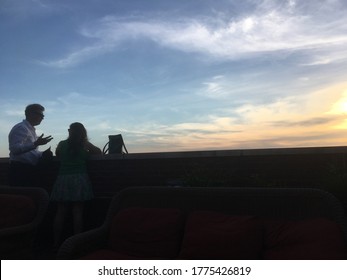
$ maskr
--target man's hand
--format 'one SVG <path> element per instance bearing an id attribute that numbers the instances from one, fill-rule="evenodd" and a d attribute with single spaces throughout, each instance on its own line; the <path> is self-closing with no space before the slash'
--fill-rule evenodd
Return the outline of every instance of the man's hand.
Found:
<path id="1" fill-rule="evenodd" d="M 46 137 L 45 138 L 43 133 L 34 143 L 36 147 L 37 146 L 44 145 L 50 142 L 53 138 L 51 135 Z"/>

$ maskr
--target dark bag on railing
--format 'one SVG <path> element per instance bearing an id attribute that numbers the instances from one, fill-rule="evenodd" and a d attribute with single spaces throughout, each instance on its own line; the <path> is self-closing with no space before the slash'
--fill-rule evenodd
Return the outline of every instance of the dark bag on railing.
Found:
<path id="1" fill-rule="evenodd" d="M 121 134 L 117 134 L 119 135 L 109 135 L 109 142 L 104 146 L 103 150 L 103 154 L 123 154 L 128 153 L 127 148 L 126 148 Z"/>

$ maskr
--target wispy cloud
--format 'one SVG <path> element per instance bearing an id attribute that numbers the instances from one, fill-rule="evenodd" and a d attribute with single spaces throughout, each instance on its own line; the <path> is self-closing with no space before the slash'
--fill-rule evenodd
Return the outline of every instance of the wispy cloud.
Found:
<path id="1" fill-rule="evenodd" d="M 308 127 L 312 127 L 316 126 L 329 124 L 336 123 L 336 121 L 341 121 L 345 119 L 345 117 L 327 116 L 325 117 L 315 117 L 308 119 L 304 119 L 297 121 L 292 121 L 288 120 L 284 121 L 277 121 L 271 122 L 271 125 L 285 128 L 286 127 L 291 127 L 295 126 L 295 127 L 299 126 Z"/>
<path id="2" fill-rule="evenodd" d="M 268 52 L 286 51 L 311 50 L 313 55 L 318 51 L 327 51 L 332 46 L 336 45 L 343 46 L 347 41 L 347 24 L 343 19 L 326 17 L 325 19 L 299 10 L 294 1 L 289 1 L 287 6 L 280 8 L 276 6 L 269 10 L 261 9 L 261 5 L 256 9 L 238 18 L 229 16 L 229 20 L 203 17 L 174 19 L 170 18 L 164 20 L 160 19 L 147 19 L 121 18 L 110 15 L 82 27 L 79 35 L 95 40 L 93 44 L 71 53 L 60 59 L 43 62 L 48 66 L 64 68 L 70 67 L 104 53 L 114 51 L 120 44 L 130 40 L 137 40 L 146 39 L 168 48 L 185 52 L 199 54 L 209 58 L 233 60 Z M 272 3 L 275 1 L 263 1 L 262 5 L 268 2 Z M 345 58 L 346 52 L 341 57 Z"/>
<path id="3" fill-rule="evenodd" d="M 43 65 L 46 66 L 58 68 L 67 68 L 73 66 L 90 59 L 92 58 L 108 52 L 112 50 L 112 46 L 105 44 L 97 44 L 94 46 L 88 46 L 82 49 L 76 51 L 69 54 L 65 57 L 64 58 L 52 61 L 38 61 L 38 63 Z"/>
<path id="4" fill-rule="evenodd" d="M 97 96 L 92 96 L 84 94 L 79 92 L 73 91 L 70 92 L 65 94 L 64 94 L 56 96 L 56 107 L 60 107 L 61 110 L 61 105 L 62 105 L 66 108 L 73 110 L 76 110 L 76 107 L 85 106 L 90 106 L 90 109 L 92 109 L 92 106 L 101 102 L 105 101 L 105 99 L 101 97 Z"/>
<path id="5" fill-rule="evenodd" d="M 9 1 L 1 1 L 0 10 L 0 14 L 10 15 L 17 19 L 27 19 L 32 17 L 43 16 L 51 14 L 61 10 L 62 6 L 57 1 L 47 0 L 13 0 Z"/>
<path id="6" fill-rule="evenodd" d="M 214 99 L 219 99 L 228 96 L 230 92 L 226 89 L 231 86 L 229 86 L 224 80 L 224 76 L 220 75 L 219 76 L 215 76 L 210 79 L 209 81 L 203 82 L 202 86 L 203 86 L 202 90 L 197 94 L 201 95 Z"/>
<path id="7" fill-rule="evenodd" d="M 315 50 L 315 51 L 312 55 L 307 57 L 308 61 L 300 63 L 301 66 L 313 66 L 326 65 L 334 63 L 345 63 L 347 60 L 347 52 L 345 48 L 345 42 L 344 40 L 336 44 L 330 44 L 329 47 L 329 51 L 323 48 L 320 50 Z"/>

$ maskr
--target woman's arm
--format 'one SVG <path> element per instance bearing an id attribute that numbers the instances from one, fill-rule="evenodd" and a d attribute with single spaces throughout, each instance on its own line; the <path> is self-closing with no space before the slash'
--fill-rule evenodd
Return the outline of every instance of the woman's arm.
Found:
<path id="1" fill-rule="evenodd" d="M 62 142 L 59 142 L 56 148 L 55 153 L 57 157 L 60 157 L 61 147 L 62 146 Z"/>
<path id="2" fill-rule="evenodd" d="M 89 154 L 96 155 L 101 155 L 102 153 L 101 149 L 97 147 L 88 141 L 86 144 L 86 148 L 89 153 Z"/>

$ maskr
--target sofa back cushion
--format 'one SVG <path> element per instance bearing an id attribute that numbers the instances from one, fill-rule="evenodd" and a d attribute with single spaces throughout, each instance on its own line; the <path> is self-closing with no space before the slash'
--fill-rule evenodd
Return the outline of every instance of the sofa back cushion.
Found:
<path id="1" fill-rule="evenodd" d="M 175 258 L 178 254 L 183 228 L 184 221 L 180 209 L 150 208 L 126 208 L 117 213 L 113 219 L 110 231 L 109 244 L 109 248 L 120 253 L 140 257 L 166 259 Z"/>
<path id="2" fill-rule="evenodd" d="M 10 228 L 12 227 L 24 225 L 30 223 L 34 219 L 36 212 L 36 207 L 34 201 L 30 197 L 22 195 L 6 194 L 0 194 L 0 229 Z"/>
<path id="3" fill-rule="evenodd" d="M 243 216 L 227 215 L 222 213 L 210 211 L 195 211 L 190 214 L 187 219 L 181 250 L 178 259 L 259 259 L 263 239 L 261 222 L 255 216 Z"/>
<path id="4" fill-rule="evenodd" d="M 295 260 L 306 259 L 319 259 L 323 260 L 328 259 L 347 259 L 347 253 L 346 242 L 344 239 L 341 228 L 334 222 L 324 218 L 313 219 L 298 221 L 264 221 L 265 229 L 265 248 L 263 256 L 264 259 L 281 259 L 286 260 L 290 259 Z"/>

